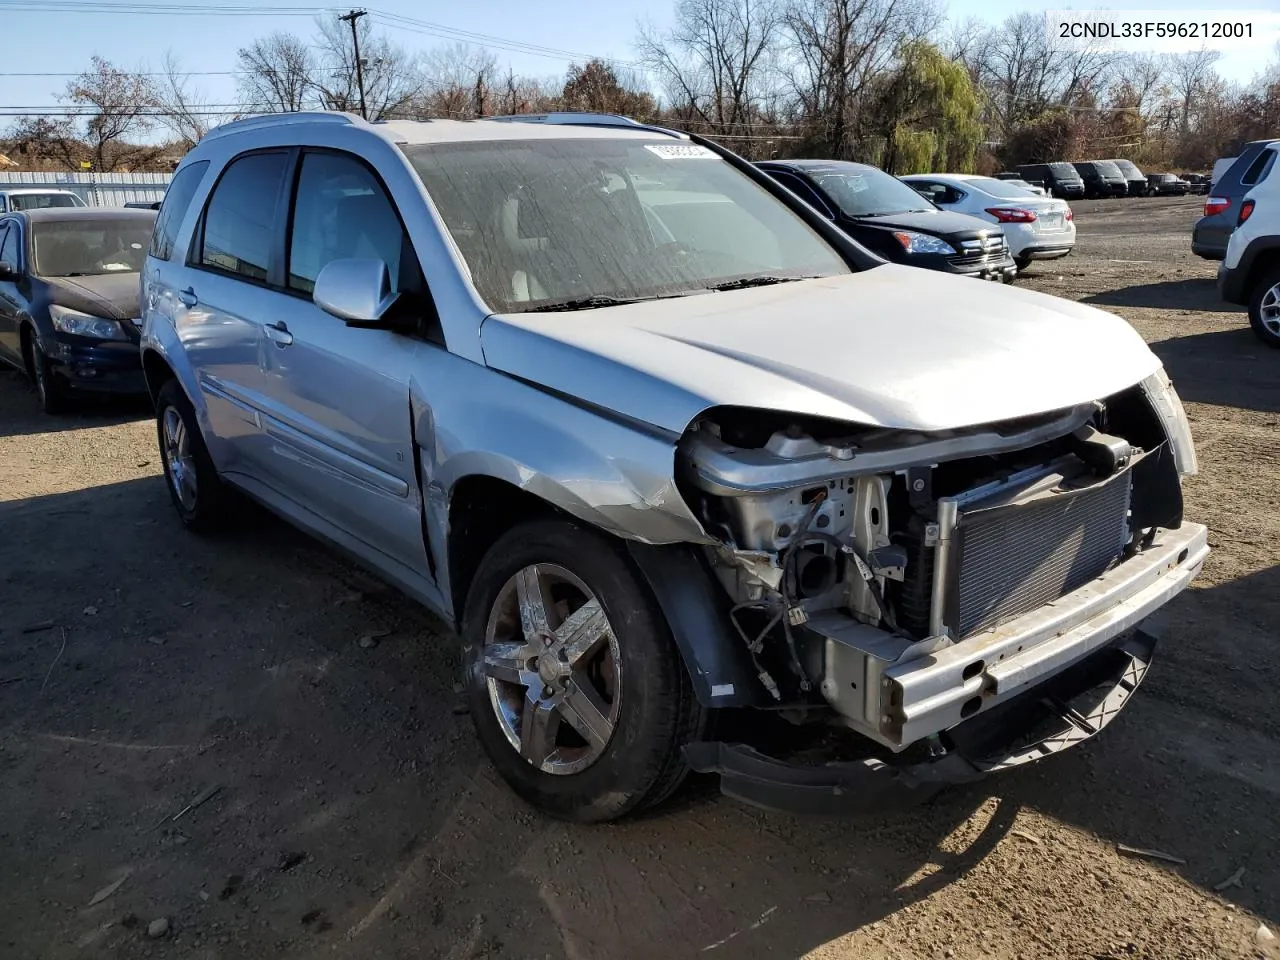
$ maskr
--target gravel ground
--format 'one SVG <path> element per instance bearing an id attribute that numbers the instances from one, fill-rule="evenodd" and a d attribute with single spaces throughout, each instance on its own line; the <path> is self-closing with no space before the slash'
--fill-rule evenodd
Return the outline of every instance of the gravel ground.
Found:
<path id="1" fill-rule="evenodd" d="M 720 797 L 713 782 L 695 781 L 657 814 L 617 825 L 583 829 L 541 819 L 513 798 L 480 755 L 467 718 L 455 710 L 456 645 L 429 615 L 275 520 L 257 513 L 233 535 L 203 540 L 179 529 L 160 478 L 153 426 L 144 407 L 117 404 L 55 420 L 38 414 L 29 388 L 13 373 L 0 375 L 0 957 L 263 957 L 618 958 L 708 956 L 790 958 L 1231 958 L 1267 955 L 1256 931 L 1280 920 L 1280 717 L 1275 709 L 1280 598 L 1280 355 L 1256 343 L 1241 312 L 1217 302 L 1211 265 L 1189 254 L 1189 231 L 1200 202 L 1189 198 L 1079 203 L 1077 253 L 1018 282 L 1119 312 L 1152 343 L 1180 387 L 1198 440 L 1202 473 L 1188 488 L 1188 516 L 1210 523 L 1215 550 L 1196 586 L 1168 608 L 1158 662 L 1124 717 L 1093 742 L 1043 765 L 948 794 L 922 808 L 851 820 L 803 819 L 757 812 Z M 1120 854 L 1118 843 L 1165 851 L 1181 864 Z"/>

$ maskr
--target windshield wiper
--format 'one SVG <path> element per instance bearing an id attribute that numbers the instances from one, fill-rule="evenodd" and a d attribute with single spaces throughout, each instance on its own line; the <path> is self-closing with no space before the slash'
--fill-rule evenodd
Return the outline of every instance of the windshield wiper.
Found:
<path id="1" fill-rule="evenodd" d="M 607 295 L 595 295 L 583 298 L 565 301 L 557 301 L 529 308 L 526 312 L 552 312 L 586 310 L 622 305 L 680 296 L 683 294 L 669 294 L 656 296 L 626 297 L 620 298 Z"/>
<path id="2" fill-rule="evenodd" d="M 809 279 L 817 279 L 817 277 L 803 276 L 789 277 L 765 276 L 747 277 L 728 281 L 708 287 L 708 289 L 721 292 L 760 286 L 765 286 L 788 282 L 792 282 Z"/>

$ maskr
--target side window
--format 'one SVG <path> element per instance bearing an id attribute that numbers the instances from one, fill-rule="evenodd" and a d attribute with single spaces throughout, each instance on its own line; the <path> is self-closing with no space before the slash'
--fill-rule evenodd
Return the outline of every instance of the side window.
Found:
<path id="1" fill-rule="evenodd" d="M 1241 178 L 1242 185 L 1252 186 L 1266 179 L 1277 153 L 1274 149 L 1264 149 L 1254 160 Z"/>
<path id="2" fill-rule="evenodd" d="M 209 166 L 208 160 L 189 164 L 176 173 L 167 190 L 154 227 L 149 255 L 167 261 L 172 254 L 178 231 L 200 183 Z"/>
<path id="3" fill-rule="evenodd" d="M 4 262 L 18 268 L 20 258 L 18 246 L 20 234 L 18 228 L 8 223 L 0 224 L 0 262 Z"/>
<path id="4" fill-rule="evenodd" d="M 0 213 L 4 213 L 8 212 L 8 203 L 7 199 L 4 195 L 0 195 Z"/>
<path id="5" fill-rule="evenodd" d="M 832 216 L 831 208 L 811 186 L 802 178 L 789 172 L 769 170 L 768 174 L 780 183 L 799 196 L 819 212 L 828 218 Z"/>
<path id="6" fill-rule="evenodd" d="M 379 259 L 388 265 L 391 279 L 398 291 L 412 286 L 412 279 L 402 275 L 402 260 L 408 247 L 408 240 L 391 200 L 375 176 L 362 162 L 351 156 L 325 152 L 309 152 L 304 154 L 298 179 L 291 223 L 287 283 L 290 289 L 310 294 L 321 269 L 332 260 L 348 258 Z"/>
<path id="7" fill-rule="evenodd" d="M 288 158 L 285 152 L 244 155 L 228 165 L 212 193 L 205 211 L 202 240 L 195 261 L 196 265 L 233 274 L 253 281 L 266 282 L 269 273 L 281 184 Z"/>

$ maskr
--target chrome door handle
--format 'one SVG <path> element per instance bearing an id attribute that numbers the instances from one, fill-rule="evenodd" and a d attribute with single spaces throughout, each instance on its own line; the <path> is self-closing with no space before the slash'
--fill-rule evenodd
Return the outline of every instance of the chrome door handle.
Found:
<path id="1" fill-rule="evenodd" d="M 198 299 L 193 289 L 190 287 L 179 292 L 178 297 L 181 303 L 188 308 L 194 307 L 198 303 Z"/>
<path id="2" fill-rule="evenodd" d="M 285 323 L 281 321 L 276 323 L 269 323 L 264 325 L 264 330 L 267 337 L 281 347 L 291 345 L 294 341 L 293 335 L 289 331 Z"/>

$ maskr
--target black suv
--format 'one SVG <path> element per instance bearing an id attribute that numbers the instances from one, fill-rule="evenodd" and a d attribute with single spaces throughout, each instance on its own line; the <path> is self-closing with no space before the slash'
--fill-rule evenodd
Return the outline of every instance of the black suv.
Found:
<path id="1" fill-rule="evenodd" d="M 1037 183 L 1049 190 L 1054 197 L 1067 200 L 1083 198 L 1085 191 L 1085 186 L 1078 172 L 1072 164 L 1064 162 L 1026 164 L 1016 167 L 1019 177 L 1033 184 Z"/>
<path id="2" fill-rule="evenodd" d="M 942 210 L 905 183 L 875 167 L 851 162 L 823 160 L 764 161 L 756 165 L 833 221 L 850 236 L 885 259 L 899 263 L 1011 283 L 1017 271 L 1002 230 L 996 224 L 964 214 Z"/>
<path id="3" fill-rule="evenodd" d="M 1238 221 L 1241 201 L 1244 195 L 1265 177 L 1276 154 L 1265 149 L 1269 144 L 1276 143 L 1276 139 L 1254 141 L 1247 144 L 1232 164 L 1216 183 L 1212 184 L 1204 205 L 1203 215 L 1193 228 L 1192 251 L 1202 258 L 1219 261 L 1224 258 L 1228 241 Z"/>
<path id="4" fill-rule="evenodd" d="M 1128 185 L 1125 177 L 1113 162 L 1098 160 L 1072 163 L 1084 182 L 1084 196 L 1088 199 L 1096 199 L 1125 196 L 1128 191 Z"/>
<path id="5" fill-rule="evenodd" d="M 1146 196 L 1148 192 L 1148 179 L 1134 163 L 1125 159 L 1113 159 L 1106 161 L 1116 166 L 1127 182 L 1127 195 L 1132 196 Z"/>
<path id="6" fill-rule="evenodd" d="M 1170 195 L 1185 196 L 1191 188 L 1188 182 L 1171 173 L 1156 173 L 1148 175 L 1148 193 L 1153 196 L 1166 196 Z"/>

